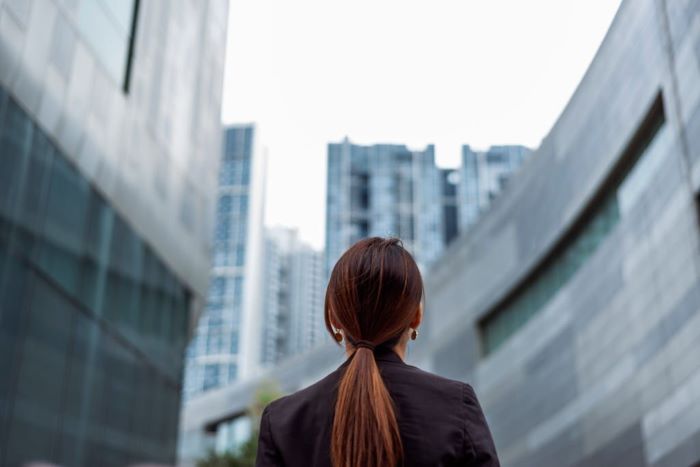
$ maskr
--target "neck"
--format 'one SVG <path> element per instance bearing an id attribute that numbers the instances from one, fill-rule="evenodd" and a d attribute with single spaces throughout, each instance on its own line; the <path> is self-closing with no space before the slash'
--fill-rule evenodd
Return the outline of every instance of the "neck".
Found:
<path id="1" fill-rule="evenodd" d="M 402 341 L 397 344 L 397 345 L 393 347 L 394 352 L 397 353 L 402 360 L 405 360 L 405 356 L 406 352 L 407 342 L 402 340 Z"/>
<path id="2" fill-rule="evenodd" d="M 399 343 L 392 348 L 392 349 L 403 361 L 405 358 L 407 345 L 407 341 L 402 339 Z M 349 345 L 346 345 L 346 354 L 348 358 L 354 350 L 354 348 Z"/>

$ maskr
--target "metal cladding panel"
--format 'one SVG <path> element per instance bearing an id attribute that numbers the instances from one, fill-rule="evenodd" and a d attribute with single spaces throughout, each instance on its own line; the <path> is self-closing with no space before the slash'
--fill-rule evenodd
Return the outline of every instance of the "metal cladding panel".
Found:
<path id="1" fill-rule="evenodd" d="M 123 80 L 115 78 L 97 49 L 80 28 L 81 2 L 42 1 L 0 1 L 0 82 L 40 124 L 85 176 L 94 184 L 179 277 L 200 298 L 206 296 L 217 171 L 221 142 L 220 114 L 228 0 L 139 2 L 129 87 L 125 93 Z"/>

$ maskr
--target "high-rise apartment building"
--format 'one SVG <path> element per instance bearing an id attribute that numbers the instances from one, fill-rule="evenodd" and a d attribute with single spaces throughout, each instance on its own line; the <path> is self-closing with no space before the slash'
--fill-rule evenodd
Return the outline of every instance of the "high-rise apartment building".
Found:
<path id="1" fill-rule="evenodd" d="M 120 466 L 142 463 L 175 464 L 184 349 L 206 294 L 216 172 L 220 143 L 220 109 L 228 1 L 222 0 L 180 3 L 127 0 L 76 1 L 0 1 L 0 465 L 24 465 L 37 460 L 65 466 Z"/>
<path id="2" fill-rule="evenodd" d="M 323 316 L 323 302 L 325 287 L 323 268 L 323 253 L 314 249 L 300 240 L 295 229 L 278 227 L 267 229 L 265 254 L 264 319 L 262 361 L 263 365 L 274 365 L 286 357 L 308 350 L 323 340 L 326 334 Z"/>
<path id="3" fill-rule="evenodd" d="M 354 145 L 347 138 L 340 143 L 328 144 L 327 206 L 326 243 L 326 274 L 329 275 L 335 262 L 346 249 L 359 239 L 370 236 L 398 236 L 413 254 L 421 269 L 425 269 L 441 254 L 447 244 L 473 224 L 504 187 L 512 173 L 516 170 L 531 151 L 524 146 L 493 146 L 486 151 L 474 151 L 466 144 L 462 149 L 462 166 L 456 169 L 438 168 L 435 163 L 434 148 L 431 144 L 424 151 L 413 151 L 402 145 L 379 144 L 370 146 Z"/>
<path id="4" fill-rule="evenodd" d="M 480 214 L 486 210 L 492 201 L 504 188 L 512 174 L 517 170 L 532 151 L 527 147 L 516 145 L 492 146 L 487 151 L 475 151 L 468 145 L 463 145 L 458 189 L 460 229 L 465 231 L 478 220 Z"/>
<path id="5" fill-rule="evenodd" d="M 459 221 L 460 197 L 459 199 L 459 186 L 460 178 L 459 169 L 447 169 L 443 168 L 438 170 L 440 171 L 440 206 L 442 210 L 442 217 L 441 232 L 444 245 L 448 244 L 458 235 L 460 230 Z"/>
<path id="6" fill-rule="evenodd" d="M 255 373 L 259 367 L 261 323 L 261 280 L 263 247 L 262 230 L 264 195 L 264 154 L 257 149 L 255 127 L 249 124 L 228 126 L 225 130 L 219 171 L 217 204 L 213 243 L 213 257 L 207 304 L 187 353 L 185 388 L 187 398 Z"/>
<path id="7" fill-rule="evenodd" d="M 342 253 L 357 240 L 369 236 L 399 236 L 409 250 L 413 252 L 420 267 L 426 267 L 444 249 L 441 231 L 440 175 L 434 159 L 434 145 L 428 145 L 423 151 L 413 151 L 402 145 L 379 144 L 370 146 L 353 145 L 346 137 L 341 143 L 328 144 L 328 157 L 326 229 L 326 275 L 330 274 L 333 266 Z"/>

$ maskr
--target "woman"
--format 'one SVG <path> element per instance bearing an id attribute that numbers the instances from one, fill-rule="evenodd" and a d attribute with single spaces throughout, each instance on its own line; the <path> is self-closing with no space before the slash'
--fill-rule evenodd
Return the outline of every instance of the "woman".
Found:
<path id="1" fill-rule="evenodd" d="M 275 466 L 299 467 L 462 466 L 498 466 L 499 462 L 488 426 L 473 390 L 468 384 L 433 375 L 403 362 L 408 338 L 415 339 L 422 317 L 423 284 L 420 273 L 413 259 L 396 238 L 385 239 L 374 237 L 359 241 L 343 254 L 332 271 L 325 298 L 325 319 L 327 329 L 338 342 L 345 341 L 348 358 L 338 369 L 310 387 L 272 402 L 262 413 L 256 466 L 260 467 Z"/>

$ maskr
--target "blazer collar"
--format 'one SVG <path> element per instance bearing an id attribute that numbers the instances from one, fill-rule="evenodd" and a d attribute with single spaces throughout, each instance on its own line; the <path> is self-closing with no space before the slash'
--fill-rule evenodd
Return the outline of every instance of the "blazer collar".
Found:
<path id="1" fill-rule="evenodd" d="M 383 361 L 401 363 L 405 363 L 398 354 L 390 347 L 380 346 L 374 349 L 375 359 L 378 361 Z"/>
<path id="2" fill-rule="evenodd" d="M 375 360 L 379 362 L 393 362 L 397 363 L 406 364 L 397 353 L 391 347 L 385 346 L 379 346 L 375 348 L 374 353 Z M 339 369 L 345 367 L 350 361 L 350 357 L 347 357 L 345 361 L 340 365 Z"/>

